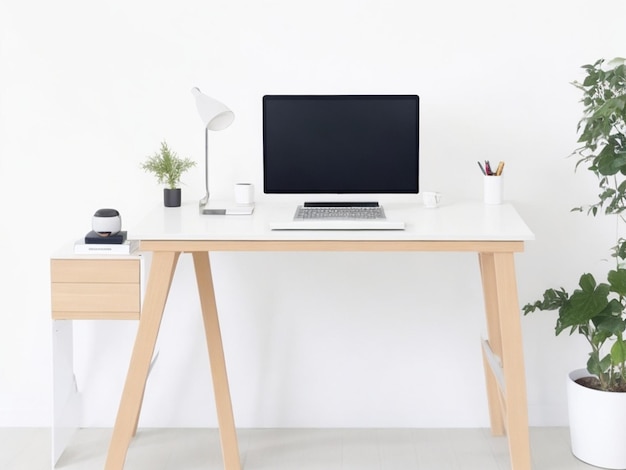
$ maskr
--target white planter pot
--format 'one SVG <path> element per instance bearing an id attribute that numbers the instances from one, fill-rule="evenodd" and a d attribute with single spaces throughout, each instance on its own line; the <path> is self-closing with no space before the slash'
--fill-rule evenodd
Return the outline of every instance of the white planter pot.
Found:
<path id="1" fill-rule="evenodd" d="M 626 470 L 626 393 L 608 392 L 590 389 L 577 384 L 575 380 L 590 375 L 586 369 L 578 369 L 569 374 L 567 383 L 568 405 L 572 452 L 579 459 L 592 465 L 608 469 Z"/>

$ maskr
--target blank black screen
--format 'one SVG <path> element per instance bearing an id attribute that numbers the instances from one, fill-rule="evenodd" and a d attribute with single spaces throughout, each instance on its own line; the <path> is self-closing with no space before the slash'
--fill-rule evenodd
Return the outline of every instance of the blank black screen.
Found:
<path id="1" fill-rule="evenodd" d="M 265 95 L 263 99 L 263 139 L 264 193 L 302 194 L 339 193 L 418 193 L 419 149 L 419 97 L 415 95 L 353 95 L 311 96 Z"/>

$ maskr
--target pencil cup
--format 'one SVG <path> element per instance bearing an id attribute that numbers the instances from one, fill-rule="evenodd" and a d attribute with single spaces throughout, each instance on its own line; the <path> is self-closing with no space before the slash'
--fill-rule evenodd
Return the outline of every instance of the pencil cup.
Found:
<path id="1" fill-rule="evenodd" d="M 501 204 L 503 197 L 503 176 L 493 176 L 484 176 L 484 204 Z"/>

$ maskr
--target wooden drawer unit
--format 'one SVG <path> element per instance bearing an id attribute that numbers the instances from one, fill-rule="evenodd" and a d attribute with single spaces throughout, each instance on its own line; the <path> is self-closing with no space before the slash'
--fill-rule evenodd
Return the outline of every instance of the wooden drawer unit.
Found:
<path id="1" fill-rule="evenodd" d="M 51 260 L 51 294 L 52 318 L 56 320 L 79 319 L 139 319 L 141 304 L 141 258 L 136 256 L 125 258 L 104 259 L 98 258 L 67 258 Z"/>

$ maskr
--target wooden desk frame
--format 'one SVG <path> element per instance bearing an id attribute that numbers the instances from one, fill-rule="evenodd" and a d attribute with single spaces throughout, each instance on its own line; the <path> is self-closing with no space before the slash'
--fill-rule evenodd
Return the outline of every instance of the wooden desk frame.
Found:
<path id="1" fill-rule="evenodd" d="M 224 466 L 225 470 L 241 470 L 240 459 L 210 265 L 209 253 L 223 251 L 422 251 L 477 252 L 479 259 L 487 321 L 488 339 L 483 341 L 483 352 L 492 434 L 508 436 L 512 470 L 527 470 L 531 469 L 525 375 L 521 326 L 514 261 L 514 253 L 523 251 L 524 243 L 519 241 L 269 241 L 150 240 L 141 242 L 141 251 L 154 252 L 138 331 L 108 453 L 105 470 L 123 470 L 128 448 L 137 428 L 147 377 L 172 279 L 181 253 L 192 253 L 199 292 L 214 389 Z"/>

